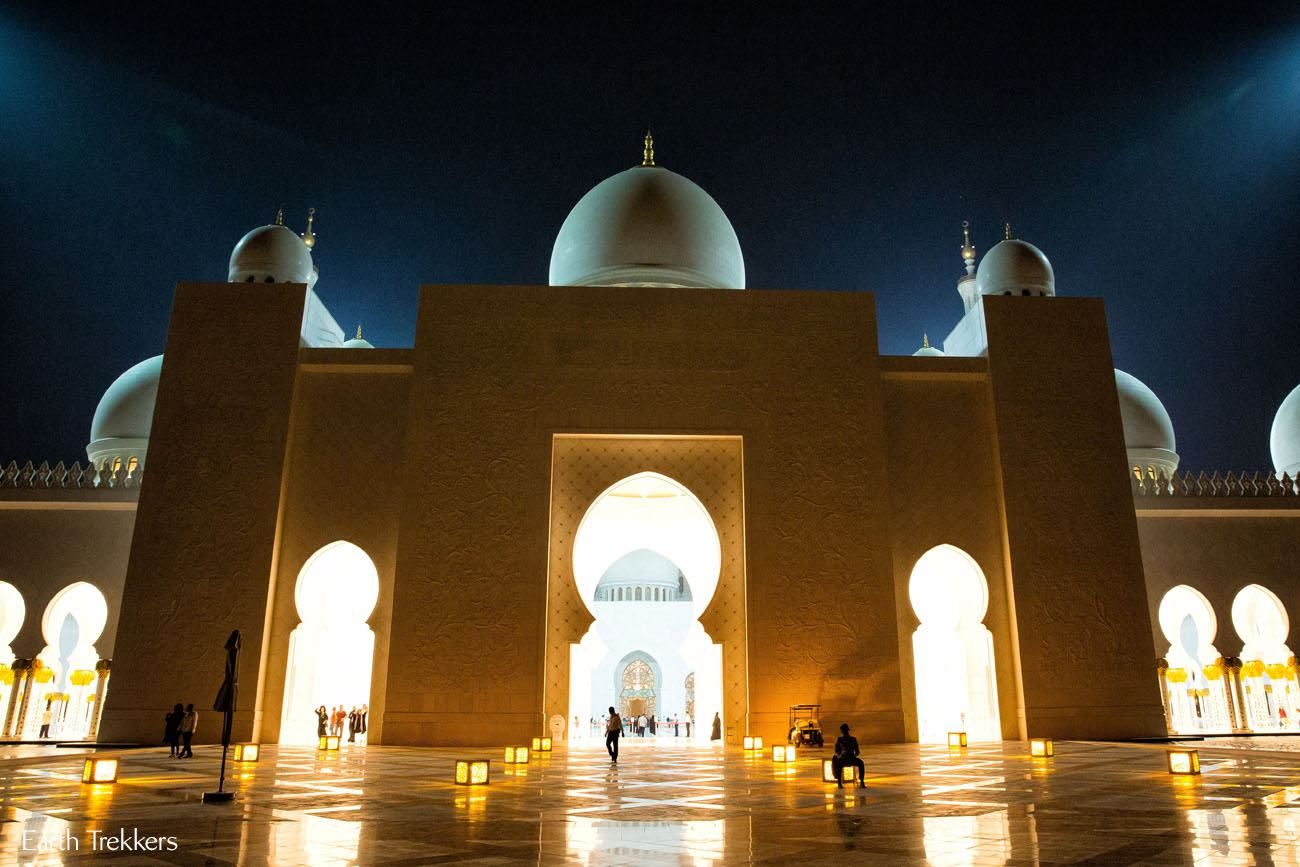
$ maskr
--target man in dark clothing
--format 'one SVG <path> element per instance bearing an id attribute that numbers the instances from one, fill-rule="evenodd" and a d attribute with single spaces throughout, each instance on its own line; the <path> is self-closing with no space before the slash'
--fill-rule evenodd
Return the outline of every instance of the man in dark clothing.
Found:
<path id="1" fill-rule="evenodd" d="M 609 710 L 609 716 L 606 728 L 606 746 L 613 763 L 617 763 L 618 755 L 619 739 L 623 732 L 623 723 L 619 715 L 615 712 L 615 708 L 611 706 Z"/>
<path id="2" fill-rule="evenodd" d="M 865 768 L 864 763 L 860 757 L 860 751 L 857 739 L 849 734 L 850 730 L 847 723 L 840 726 L 841 736 L 836 740 L 832 762 L 839 788 L 843 788 L 843 770 L 846 765 L 856 767 L 858 786 L 865 787 Z"/>

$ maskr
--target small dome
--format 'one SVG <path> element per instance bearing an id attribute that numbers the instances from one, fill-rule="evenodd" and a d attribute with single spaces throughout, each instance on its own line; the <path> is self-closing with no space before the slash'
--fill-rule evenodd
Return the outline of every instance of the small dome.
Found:
<path id="1" fill-rule="evenodd" d="M 100 466 L 114 458 L 120 458 L 127 463 L 132 458 L 143 464 L 151 428 L 163 356 L 158 354 L 135 365 L 120 375 L 109 387 L 99 402 L 92 421 L 87 454 L 91 463 Z"/>
<path id="2" fill-rule="evenodd" d="M 939 349 L 931 345 L 928 339 L 928 335 L 923 335 L 923 345 L 919 349 L 912 353 L 913 357 L 942 357 L 946 354 Z"/>
<path id="3" fill-rule="evenodd" d="M 745 269 L 738 237 L 724 212 L 704 190 L 684 177 L 657 165 L 632 167 L 603 181 L 586 194 L 573 208 L 560 229 L 552 253 L 549 276 L 550 285 L 639 286 L 671 286 L 744 289 Z"/>
<path id="4" fill-rule="evenodd" d="M 228 282 L 301 283 L 314 286 L 316 275 L 310 250 L 302 238 L 286 226 L 277 224 L 259 227 L 246 234 L 235 247 L 230 258 Z"/>
<path id="5" fill-rule="evenodd" d="M 358 324 L 356 333 L 354 337 L 343 342 L 343 348 L 358 349 L 373 349 L 374 347 L 370 342 L 363 337 L 361 326 Z"/>
<path id="6" fill-rule="evenodd" d="M 1049 261 L 1039 248 L 1027 242 L 1017 239 L 1006 239 L 991 248 L 980 261 L 976 275 L 978 293 L 982 295 L 1010 295 L 1055 296 L 1054 272 Z"/>
<path id="7" fill-rule="evenodd" d="M 1170 475 L 1177 467 L 1179 458 L 1176 452 L 1176 440 L 1173 426 L 1167 411 L 1155 393 L 1137 378 L 1123 371 L 1114 370 L 1125 442 L 1130 468 L 1151 468 Z"/>
<path id="8" fill-rule="evenodd" d="M 1275 414 L 1270 435 L 1270 449 L 1275 471 L 1279 473 L 1286 473 L 1294 479 L 1300 472 L 1300 386 L 1296 386 L 1285 398 Z"/>

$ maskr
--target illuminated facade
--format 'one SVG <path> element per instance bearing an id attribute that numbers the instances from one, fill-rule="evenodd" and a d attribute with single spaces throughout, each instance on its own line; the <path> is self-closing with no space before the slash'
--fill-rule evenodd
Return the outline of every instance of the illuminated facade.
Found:
<path id="1" fill-rule="evenodd" d="M 567 738 L 598 734 L 603 710 L 693 719 L 692 738 L 708 741 L 715 714 L 728 744 L 748 734 L 783 744 L 791 704 L 821 704 L 824 722 L 848 721 L 864 741 L 1026 738 L 1123 737 L 1182 732 L 1280 731 L 1300 725 L 1288 613 L 1299 609 L 1300 498 L 1292 476 L 1300 397 L 1284 402 L 1272 431 L 1276 471 L 1244 476 L 1181 473 L 1172 423 L 1154 392 L 1114 366 L 1101 301 L 1060 296 L 1046 255 L 1010 234 L 980 259 L 967 236 L 957 288 L 964 312 L 945 340 L 907 357 L 879 355 L 871 294 L 747 290 L 739 240 L 725 214 L 700 187 L 656 164 L 649 140 L 641 164 L 606 180 L 581 199 L 557 235 L 547 286 L 423 286 L 414 347 L 388 350 L 343 335 L 318 295 L 311 226 L 300 236 L 278 221 L 249 233 L 235 248 L 225 283 L 178 285 L 165 352 L 130 369 L 107 391 L 92 424 L 87 468 L 11 466 L 0 477 L 0 530 L 23 543 L 0 548 L 0 696 L 6 737 L 37 736 L 46 709 L 56 718 L 52 739 L 158 740 L 161 715 L 177 701 L 206 703 L 220 679 L 225 635 L 244 630 L 238 740 L 314 742 L 318 707 L 366 708 L 371 743 L 491 745 L 521 742 L 561 719 Z"/>

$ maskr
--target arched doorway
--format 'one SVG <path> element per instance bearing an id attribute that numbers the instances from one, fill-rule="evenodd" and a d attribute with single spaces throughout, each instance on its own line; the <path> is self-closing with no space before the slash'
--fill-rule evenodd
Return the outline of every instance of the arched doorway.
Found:
<path id="1" fill-rule="evenodd" d="M 657 703 L 662 689 L 662 682 L 656 662 L 647 654 L 638 651 L 622 659 L 616 667 L 617 681 L 614 685 L 618 695 L 617 707 L 620 715 L 627 720 L 634 720 L 643 715 L 648 718 L 662 712 Z"/>
<path id="2" fill-rule="evenodd" d="M 23 731 L 26 737 L 39 737 L 48 719 L 49 727 L 46 737 L 71 740 L 85 739 L 89 734 L 100 711 L 95 685 L 97 678 L 95 669 L 100 657 L 94 645 L 100 637 L 107 622 L 108 612 L 106 599 L 98 588 L 87 582 L 76 582 L 62 589 L 49 603 L 42 618 L 42 632 L 46 645 L 37 657 L 42 667 L 33 673 L 33 687 Z"/>
<path id="3" fill-rule="evenodd" d="M 970 741 L 1001 741 L 992 636 L 982 622 L 988 607 L 988 584 L 982 571 L 972 557 L 955 546 L 944 544 L 928 550 L 915 564 L 908 584 L 911 604 L 920 624 L 912 636 L 918 715 L 918 740 L 923 743 L 945 743 L 949 731 L 966 731 Z"/>
<path id="4" fill-rule="evenodd" d="M 8 708 L 13 697 L 14 674 L 12 667 L 15 657 L 11 644 L 21 628 L 26 616 L 25 603 L 20 591 L 8 582 L 0 581 L 0 725 L 2 725 Z"/>
<path id="5" fill-rule="evenodd" d="M 1179 734 L 1194 734 L 1232 731 L 1227 691 L 1228 683 L 1220 654 L 1214 643 L 1217 631 L 1217 619 L 1212 607 L 1203 594 L 1188 585 L 1179 585 L 1170 589 L 1160 601 L 1158 618 L 1162 634 L 1170 644 L 1165 656 L 1167 662 L 1165 698 L 1173 731 Z"/>
<path id="6" fill-rule="evenodd" d="M 1289 618 L 1281 601 L 1272 591 L 1258 584 L 1245 586 L 1237 595 L 1232 605 L 1232 618 L 1235 629 L 1244 644 L 1240 657 L 1242 661 L 1241 678 L 1247 723 L 1253 731 L 1279 730 L 1300 724 L 1300 694 L 1297 690 L 1295 657 L 1286 643 L 1289 627 Z"/>
<path id="7" fill-rule="evenodd" d="M 709 717 L 722 711 L 721 646 L 713 642 L 698 620 L 717 588 L 721 567 L 719 535 L 705 507 L 687 488 L 658 473 L 640 473 L 614 484 L 591 503 L 576 531 L 573 552 L 573 572 L 580 596 L 595 620 L 580 643 L 571 645 L 569 717 L 599 721 L 609 706 L 655 715 L 660 737 L 673 732 L 670 721 Z M 697 675 L 692 707 L 684 686 L 690 673 Z M 640 689 L 629 686 L 625 676 L 640 677 Z M 646 676 L 647 667 L 654 675 L 652 686 Z M 685 725 L 675 729 L 685 738 Z M 693 738 L 700 727 L 692 726 Z"/>
<path id="8" fill-rule="evenodd" d="M 367 623 L 378 599 L 379 578 L 372 560 L 360 547 L 346 541 L 334 541 L 315 552 L 301 569 L 295 587 L 295 602 L 301 623 L 291 632 L 279 742 L 286 744 L 314 744 L 317 736 L 317 707 L 324 706 L 331 714 L 338 706 L 347 711 L 369 707 L 375 635 Z"/>

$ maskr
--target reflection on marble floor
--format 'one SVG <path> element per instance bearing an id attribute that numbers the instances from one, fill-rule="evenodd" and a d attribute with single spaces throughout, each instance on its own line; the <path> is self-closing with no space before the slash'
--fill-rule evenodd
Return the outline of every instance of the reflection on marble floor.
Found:
<path id="1" fill-rule="evenodd" d="M 1289 739 L 1252 739 L 1251 750 L 1201 743 L 1204 775 L 1196 780 L 1168 776 L 1162 748 L 1059 742 L 1054 760 L 1033 760 L 1023 743 L 979 745 L 963 751 L 913 745 L 867 747 L 868 788 L 839 790 L 820 781 L 820 756 L 810 750 L 790 769 L 734 751 L 630 740 L 616 769 L 595 746 L 558 751 L 516 771 L 493 761 L 491 785 L 471 789 L 450 784 L 454 759 L 474 751 L 363 747 L 322 755 L 306 748 L 266 748 L 259 763 L 236 771 L 232 782 L 240 797 L 232 805 L 202 805 L 200 795 L 214 784 L 219 750 L 203 746 L 193 761 L 170 761 L 162 750 L 124 751 L 120 782 L 114 786 L 82 786 L 79 755 L 48 748 L 0 758 L 4 821 L 0 825 L 0 864 L 75 864 L 105 855 L 91 850 L 91 831 L 176 839 L 176 851 L 133 852 L 119 864 L 573 864 L 589 865 L 844 864 L 1020 865 L 1025 864 L 1300 864 L 1300 758 Z"/>

